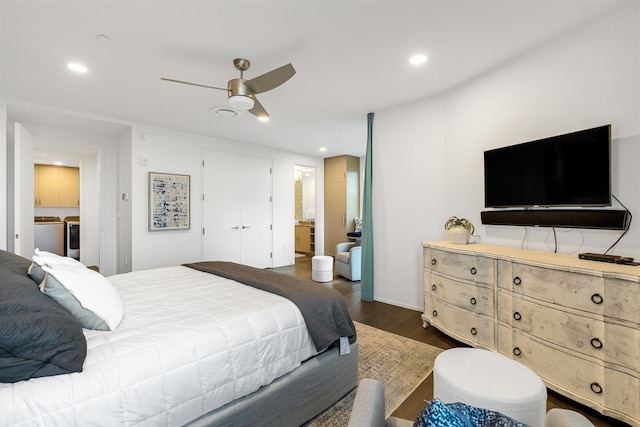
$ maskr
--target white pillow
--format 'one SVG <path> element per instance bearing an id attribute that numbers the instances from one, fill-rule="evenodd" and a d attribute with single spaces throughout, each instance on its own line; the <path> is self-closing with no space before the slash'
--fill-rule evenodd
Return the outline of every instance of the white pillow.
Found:
<path id="1" fill-rule="evenodd" d="M 28 275 L 37 283 L 41 286 L 46 274 L 42 268 L 43 265 L 47 265 L 51 267 L 58 265 L 64 265 L 76 268 L 83 271 L 86 267 L 81 263 L 75 259 L 69 257 L 65 257 L 49 252 L 40 250 L 36 247 L 35 254 L 32 258 L 33 261 L 28 270 Z"/>
<path id="2" fill-rule="evenodd" d="M 41 285 L 41 290 L 71 312 L 83 326 L 89 329 L 105 329 L 95 325 L 100 322 L 95 318 L 91 321 L 87 321 L 91 313 L 104 322 L 109 330 L 115 330 L 124 317 L 124 307 L 118 293 L 109 280 L 97 272 L 87 268 L 79 269 L 75 266 L 63 265 L 50 266 L 45 264 L 41 267 L 47 274 Z"/>
<path id="3" fill-rule="evenodd" d="M 75 266 L 81 269 L 87 268 L 77 260 L 73 258 L 61 256 L 50 252 L 39 250 L 37 247 L 35 250 L 35 254 L 32 258 L 34 262 L 41 266 L 45 264 L 52 265 L 62 265 Z"/>

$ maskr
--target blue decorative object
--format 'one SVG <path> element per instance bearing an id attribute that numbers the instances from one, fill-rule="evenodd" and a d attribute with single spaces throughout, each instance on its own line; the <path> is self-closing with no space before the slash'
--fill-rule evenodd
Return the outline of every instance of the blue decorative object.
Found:
<path id="1" fill-rule="evenodd" d="M 445 404 L 441 400 L 436 398 L 430 402 L 427 406 L 419 415 L 414 423 L 414 427 L 521 427 L 530 427 L 527 425 L 519 422 L 498 412 L 475 407 L 462 403 L 458 403 Z"/>

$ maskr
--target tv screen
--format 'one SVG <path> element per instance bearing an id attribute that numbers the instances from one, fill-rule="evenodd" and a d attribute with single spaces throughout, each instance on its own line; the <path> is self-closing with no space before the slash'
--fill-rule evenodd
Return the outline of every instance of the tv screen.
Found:
<path id="1" fill-rule="evenodd" d="M 598 127 L 520 144 L 484 151 L 485 207 L 498 208 L 504 207 L 611 206 L 610 152 L 611 140 L 611 124 Z"/>

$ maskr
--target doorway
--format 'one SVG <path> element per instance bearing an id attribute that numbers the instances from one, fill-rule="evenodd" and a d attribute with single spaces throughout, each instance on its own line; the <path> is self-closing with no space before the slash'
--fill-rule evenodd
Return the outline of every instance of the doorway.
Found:
<path id="1" fill-rule="evenodd" d="M 304 256 L 312 256 L 316 254 L 316 240 L 317 236 L 316 229 L 317 189 L 316 176 L 317 172 L 315 167 L 303 165 L 294 165 L 294 185 L 295 201 L 294 205 L 295 235 L 295 250 L 296 258 Z"/>

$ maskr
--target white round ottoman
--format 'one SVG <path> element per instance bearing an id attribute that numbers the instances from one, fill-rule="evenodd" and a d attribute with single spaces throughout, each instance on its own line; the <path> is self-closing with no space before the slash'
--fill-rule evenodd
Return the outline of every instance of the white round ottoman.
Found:
<path id="1" fill-rule="evenodd" d="M 534 372 L 524 365 L 503 355 L 486 350 L 471 348 L 453 348 L 445 351 L 438 355 L 434 364 L 434 398 L 438 398 L 445 403 L 461 402 L 473 406 L 499 412 L 516 420 L 534 427 L 544 427 L 546 411 L 547 390 L 543 382 Z"/>
<path id="2" fill-rule="evenodd" d="M 333 257 L 329 256 L 312 256 L 312 280 L 318 282 L 327 282 L 333 280 Z"/>

